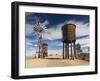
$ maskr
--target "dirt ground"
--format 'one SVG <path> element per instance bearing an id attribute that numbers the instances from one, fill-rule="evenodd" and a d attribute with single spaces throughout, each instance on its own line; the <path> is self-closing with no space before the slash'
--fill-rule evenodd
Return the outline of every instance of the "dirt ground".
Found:
<path id="1" fill-rule="evenodd" d="M 69 66 L 79 66 L 83 65 L 81 66 L 85 65 L 89 65 L 89 62 L 84 60 L 74 59 L 75 60 L 67 59 L 62 59 L 61 57 L 57 56 L 56 58 L 52 56 L 50 56 L 44 59 L 40 58 L 42 59 L 36 58 L 34 58 L 26 59 L 26 65 L 25 63 L 26 66 L 24 67 L 28 68 L 32 68 L 45 67 L 56 67 Z"/>

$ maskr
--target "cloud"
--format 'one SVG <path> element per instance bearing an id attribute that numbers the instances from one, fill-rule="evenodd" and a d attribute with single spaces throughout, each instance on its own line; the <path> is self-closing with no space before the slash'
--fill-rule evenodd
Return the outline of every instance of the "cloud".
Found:
<path id="1" fill-rule="evenodd" d="M 61 39 L 62 37 L 62 33 L 61 28 L 64 24 L 65 23 L 62 23 L 52 26 L 48 29 L 47 28 L 47 33 L 43 35 L 44 40 L 45 39 L 52 40 Z"/>
<path id="2" fill-rule="evenodd" d="M 63 25 L 71 23 L 76 25 L 76 37 L 84 36 L 85 35 L 89 35 L 89 23 L 85 23 L 81 21 L 82 22 L 78 21 L 71 20 L 67 21 L 66 21 L 62 23 L 58 24 L 54 26 L 51 26 L 48 30 L 48 32 L 51 34 L 46 34 L 42 35 L 44 36 L 44 40 L 45 39 L 53 40 L 62 38 L 62 33 L 61 29 Z"/>
<path id="3" fill-rule="evenodd" d="M 32 44 L 36 42 L 36 40 L 32 41 L 32 40 L 26 38 L 25 46 L 26 48 L 26 56 L 31 56 L 36 53 L 36 44 Z"/>
<path id="4" fill-rule="evenodd" d="M 76 37 L 81 37 L 87 35 L 89 35 L 89 23 L 87 23 L 89 22 L 85 23 L 81 21 L 69 20 L 70 21 L 66 21 L 52 26 L 48 28 L 47 26 L 47 30 L 48 29 L 43 35 L 43 39 L 46 40 L 55 40 L 62 39 L 62 33 L 61 29 L 64 24 L 66 24 L 71 23 L 76 25 Z M 30 39 L 26 39 L 26 45 L 28 46 L 32 46 L 34 47 L 29 47 L 29 49 L 31 49 L 26 51 L 27 55 L 33 55 L 31 54 L 36 53 L 36 47 L 35 49 L 37 40 L 35 38 L 34 41 Z M 89 47 L 89 40 L 90 42 L 89 37 L 86 38 L 85 36 L 84 38 L 80 38 L 76 40 L 76 44 L 79 43 L 80 43 L 82 48 L 87 47 Z M 26 24 L 26 35 L 28 35 L 32 33 L 33 33 L 33 29 L 34 25 L 28 24 Z M 58 50 L 48 49 L 48 53 L 51 54 L 58 54 L 62 53 L 62 49 L 60 50 Z M 49 24 L 50 24 L 48 20 L 45 20 L 42 24 L 45 26 Z M 62 46 L 62 43 L 60 42 L 56 45 L 61 46 Z M 54 42 L 52 43 L 54 43 L 58 42 L 56 41 Z M 33 44 L 34 42 L 35 44 L 34 45 Z"/>
<path id="5" fill-rule="evenodd" d="M 27 46 L 31 46 L 33 44 L 31 42 L 27 41 L 26 44 Z"/>
<path id="6" fill-rule="evenodd" d="M 30 48 L 30 50 L 28 49 L 26 49 L 26 56 L 31 56 L 35 54 L 36 53 L 36 49 L 34 48 Z"/>
<path id="7" fill-rule="evenodd" d="M 33 25 L 29 24 L 26 24 L 25 27 L 25 34 L 27 35 L 33 32 Z"/>
<path id="8" fill-rule="evenodd" d="M 80 21 L 70 20 L 71 21 L 67 21 L 67 23 L 71 23 L 76 25 L 76 36 L 79 37 L 77 36 L 89 35 L 89 31 L 90 33 L 89 28 L 89 23 L 85 23 L 81 21 L 80 23 Z"/>
<path id="9" fill-rule="evenodd" d="M 45 20 L 42 24 L 46 26 L 47 25 L 49 24 L 49 21 L 47 20 Z"/>
<path id="10" fill-rule="evenodd" d="M 28 38 L 25 38 L 25 41 L 28 42 L 32 43 L 36 43 L 38 41 L 36 39 L 32 40 Z"/>
<path id="11" fill-rule="evenodd" d="M 27 35 L 34 32 L 33 29 L 34 26 L 35 28 L 35 24 L 31 25 L 33 24 L 26 24 L 25 27 L 25 31 L 26 35 Z M 49 24 L 48 20 L 45 20 L 45 21 L 41 23 L 42 28 L 43 27 L 47 27 L 45 26 Z"/>
<path id="12" fill-rule="evenodd" d="M 89 47 L 90 41 L 89 37 L 85 38 L 84 38 L 76 40 L 76 45 L 78 42 L 81 46 L 82 47 Z"/>
<path id="13" fill-rule="evenodd" d="M 62 54 L 62 49 L 60 50 L 48 50 L 48 53 L 51 54 Z"/>
<path id="14" fill-rule="evenodd" d="M 56 29 L 51 28 L 48 30 L 46 31 L 50 33 L 44 34 L 43 33 L 43 38 L 49 40 L 55 40 L 61 38 L 62 38 L 61 29 L 60 28 L 56 28 Z"/>

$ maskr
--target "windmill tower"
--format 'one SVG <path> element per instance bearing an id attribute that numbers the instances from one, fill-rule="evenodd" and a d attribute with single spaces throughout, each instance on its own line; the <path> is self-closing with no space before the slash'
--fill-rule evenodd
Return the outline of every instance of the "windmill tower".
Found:
<path id="1" fill-rule="evenodd" d="M 47 31 L 47 27 L 43 24 L 41 23 L 38 17 L 35 17 L 35 24 L 33 28 L 33 32 L 35 32 L 37 36 L 38 40 L 37 46 L 38 50 L 37 52 L 38 54 L 38 58 L 40 58 L 42 54 L 43 41 L 42 39 L 43 33 L 45 33 Z"/>

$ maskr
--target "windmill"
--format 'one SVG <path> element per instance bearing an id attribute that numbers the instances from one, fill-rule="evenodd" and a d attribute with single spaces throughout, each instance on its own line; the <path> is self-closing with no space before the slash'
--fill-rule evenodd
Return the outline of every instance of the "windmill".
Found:
<path id="1" fill-rule="evenodd" d="M 38 40 L 37 46 L 38 50 L 39 51 L 35 51 L 38 53 L 38 57 L 39 59 L 42 53 L 42 48 L 43 42 L 42 38 L 43 34 L 47 31 L 47 27 L 43 24 L 41 23 L 38 17 L 35 17 L 35 22 L 33 23 L 35 23 L 33 27 L 33 32 L 35 32 L 37 36 Z"/>

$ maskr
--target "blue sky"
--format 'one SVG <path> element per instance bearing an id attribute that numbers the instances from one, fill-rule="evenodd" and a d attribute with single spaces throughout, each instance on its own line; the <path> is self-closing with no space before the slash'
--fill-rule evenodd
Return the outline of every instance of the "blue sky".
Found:
<path id="1" fill-rule="evenodd" d="M 37 49 L 37 35 L 33 30 L 35 19 L 35 17 L 38 17 L 42 25 L 46 27 L 47 29 L 48 30 L 44 33 L 43 33 L 42 37 L 43 35 L 43 42 L 47 43 L 48 45 L 48 50 L 49 54 L 61 54 L 62 52 L 62 38 L 61 27 L 65 24 L 72 23 L 76 25 L 76 35 L 77 41 L 76 39 L 76 44 L 79 43 L 81 44 L 81 47 L 84 52 L 87 52 L 87 48 L 89 47 L 89 16 L 87 15 L 80 15 L 64 14 L 54 14 L 42 13 L 38 13 L 26 12 L 25 15 L 25 32 L 26 46 L 25 44 L 26 48 L 26 55 L 29 55 L 27 56 L 31 55 L 35 54 L 35 53 Z"/>

